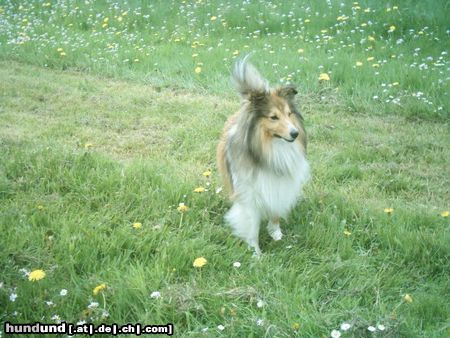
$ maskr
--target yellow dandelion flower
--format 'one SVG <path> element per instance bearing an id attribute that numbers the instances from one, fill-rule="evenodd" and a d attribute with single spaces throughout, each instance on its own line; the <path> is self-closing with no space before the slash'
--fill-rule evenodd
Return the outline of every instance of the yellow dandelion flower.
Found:
<path id="1" fill-rule="evenodd" d="M 196 258 L 193 262 L 193 267 L 200 268 L 201 268 L 207 264 L 207 260 L 203 257 L 200 257 Z"/>
<path id="2" fill-rule="evenodd" d="M 235 50 L 233 53 L 233 55 L 238 55 L 239 54 L 239 50 Z"/>
<path id="3" fill-rule="evenodd" d="M 352 233 L 349 231 L 346 230 L 343 232 L 345 236 L 350 236 Z"/>
<path id="4" fill-rule="evenodd" d="M 85 149 L 89 149 L 93 147 L 93 144 L 91 143 L 86 143 L 84 146 Z"/>
<path id="5" fill-rule="evenodd" d="M 121 17 L 120 15 L 118 18 L 117 16 L 117 21 L 121 22 L 123 19 L 122 15 Z"/>
<path id="6" fill-rule="evenodd" d="M 375 68 L 379 68 L 381 66 L 377 63 L 375 63 L 371 65 L 373 66 L 371 67 Z"/>
<path id="7" fill-rule="evenodd" d="M 392 24 L 389 28 L 388 32 L 391 33 L 395 31 L 396 29 L 397 28 L 393 25 Z"/>
<path id="8" fill-rule="evenodd" d="M 217 20 L 217 16 L 211 16 L 210 20 L 213 21 Z"/>
<path id="9" fill-rule="evenodd" d="M 37 281 L 42 279 L 45 278 L 46 274 L 43 270 L 39 269 L 37 269 L 30 272 L 30 274 L 28 276 L 28 280 L 31 281 Z"/>
<path id="10" fill-rule="evenodd" d="M 64 52 L 60 52 L 60 56 L 62 57 L 66 56 L 66 53 Z"/>
<path id="11" fill-rule="evenodd" d="M 404 301 L 408 303 L 412 303 L 413 301 L 413 299 L 411 295 L 409 294 L 405 294 L 404 298 L 403 296 Z"/>
<path id="12" fill-rule="evenodd" d="M 142 227 L 142 223 L 138 222 L 136 222 L 132 224 L 132 227 L 136 229 L 138 229 Z"/>
<path id="13" fill-rule="evenodd" d="M 369 57 L 368 56 L 367 61 L 369 61 L 369 62 L 374 60 L 374 57 Z"/>
<path id="14" fill-rule="evenodd" d="M 202 175 L 206 177 L 210 177 L 212 173 L 210 170 L 208 170 L 204 172 L 203 173 Z"/>
<path id="15" fill-rule="evenodd" d="M 375 41 L 375 38 L 372 36 L 368 36 L 368 41 Z"/>
<path id="16" fill-rule="evenodd" d="M 440 215 L 443 217 L 448 217 L 449 215 L 449 211 L 443 211 Z"/>
<path id="17" fill-rule="evenodd" d="M 370 8 L 366 8 L 368 9 L 364 9 L 365 14 L 366 13 L 369 13 L 371 11 Z"/>
<path id="18" fill-rule="evenodd" d="M 202 72 L 202 68 L 198 66 L 197 66 L 194 71 L 195 71 L 196 74 L 200 74 Z"/>
<path id="19" fill-rule="evenodd" d="M 59 47 L 61 48 L 57 48 L 57 52 L 63 52 L 63 48 Z"/>
<path id="20" fill-rule="evenodd" d="M 360 61 L 357 61 L 356 64 L 356 66 L 360 67 L 361 66 L 364 64 Z"/>
<path id="21" fill-rule="evenodd" d="M 393 213 L 394 209 L 392 208 L 386 208 L 385 207 L 384 212 L 389 215 Z"/>
<path id="22" fill-rule="evenodd" d="M 108 16 L 107 18 L 106 16 L 103 21 L 105 23 L 107 23 L 109 20 Z"/>
<path id="23" fill-rule="evenodd" d="M 300 324 L 299 323 L 296 323 L 292 324 L 292 329 L 297 331 L 298 330 L 300 329 Z"/>
<path id="24" fill-rule="evenodd" d="M 44 211 L 44 206 L 40 205 L 39 206 L 38 204 L 37 209 L 42 211 L 43 209 Z"/>
<path id="25" fill-rule="evenodd" d="M 123 16 L 127 16 L 128 14 L 128 12 L 126 11 L 121 14 Z"/>
<path id="26" fill-rule="evenodd" d="M 106 283 L 102 283 L 98 285 L 93 289 L 93 295 L 97 295 L 98 294 L 107 288 Z"/>
<path id="27" fill-rule="evenodd" d="M 177 208 L 178 211 L 182 213 L 187 212 L 189 209 L 190 208 L 183 203 L 179 203 L 179 206 Z"/>
<path id="28" fill-rule="evenodd" d="M 330 81 L 330 78 L 328 74 L 326 73 L 321 73 L 319 76 L 319 81 Z"/>
<path id="29" fill-rule="evenodd" d="M 195 188 L 194 191 L 194 192 L 198 193 L 202 193 L 205 192 L 205 188 L 200 186 L 200 187 Z"/>
<path id="30" fill-rule="evenodd" d="M 399 82 L 394 82 L 393 81 L 392 86 L 398 86 L 399 84 Z"/>
<path id="31" fill-rule="evenodd" d="M 398 10 L 398 6 L 393 6 L 392 9 L 394 10 Z"/>
<path id="32" fill-rule="evenodd" d="M 304 23 L 309 23 L 312 21 L 310 19 L 306 19 L 305 18 Z"/>
<path id="33" fill-rule="evenodd" d="M 304 49 L 300 48 L 296 51 L 300 54 L 304 53 Z"/>

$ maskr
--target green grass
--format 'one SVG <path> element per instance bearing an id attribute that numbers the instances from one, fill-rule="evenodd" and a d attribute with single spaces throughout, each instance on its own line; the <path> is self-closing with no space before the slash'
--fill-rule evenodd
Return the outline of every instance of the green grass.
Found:
<path id="1" fill-rule="evenodd" d="M 155 2 L 147 7 L 131 0 L 127 6 L 108 3 L 63 2 L 43 7 L 42 3 L 2 1 L 0 12 L 0 218 L 0 318 L 2 322 L 56 322 L 58 317 L 69 322 L 175 324 L 175 336 L 326 337 L 345 321 L 353 326 L 341 337 L 448 337 L 449 223 L 440 213 L 449 209 L 448 102 L 445 68 L 434 63 L 447 64 L 446 42 L 444 2 L 399 2 L 398 10 L 378 2 L 360 2 L 361 9 L 315 2 L 273 6 L 251 2 L 240 11 L 236 2 L 203 2 L 193 5 Z M 215 148 L 225 119 L 240 106 L 230 87 L 228 75 L 235 49 L 241 54 L 254 49 L 254 61 L 273 82 L 289 75 L 301 88 L 299 103 L 306 121 L 313 178 L 306 188 L 305 197 L 282 226 L 286 235 L 281 242 L 272 242 L 263 230 L 261 237 L 263 257 L 256 261 L 245 245 L 233 237 L 222 221 L 229 204 L 223 192 L 215 193 L 221 185 L 215 166 Z M 37 282 L 29 281 L 22 270 L 43 269 L 47 277 Z M 352 25 L 370 20 L 373 24 L 363 32 L 351 33 Z M 316 42 L 313 36 L 328 28 L 333 40 Z M 372 51 L 359 44 L 361 37 L 376 36 Z M 201 255 L 209 261 L 202 269 L 193 268 L 192 262 Z M 387 61 L 375 69 L 365 61 L 370 56 Z M 31 38 L 22 44 L 10 44 L 23 31 Z M 381 324 L 387 328 L 372 335 L 366 327 Z M 318 83 L 319 73 L 329 72 L 331 82 Z M 338 16 L 345 14 L 349 17 L 342 26 L 334 27 Z M 108 288 L 96 296 L 92 289 L 104 282 Z M 190 208 L 184 215 L 176 210 L 182 201 Z M 107 44 L 120 43 L 119 51 L 107 52 Z M 127 9 L 128 13 L 120 22 L 113 18 Z M 282 15 L 292 10 L 301 21 Z M 355 47 L 339 47 L 341 38 L 346 44 L 355 42 Z M 203 62 L 201 74 L 193 72 L 198 62 Z M 257 39 L 245 37 L 260 28 Z M 149 297 L 154 290 L 162 293 L 159 299 Z M 202 193 L 192 192 L 201 185 L 208 190 Z M 100 303 L 97 309 L 87 309 L 93 301 Z M 385 102 L 392 94 L 400 103 Z M 261 13 L 264 25 L 257 24 L 257 13 Z M 109 17 L 108 27 L 101 28 L 104 17 Z M 56 48 L 63 48 L 67 55 L 62 58 Z M 392 23 L 397 27 L 393 33 L 386 33 Z M 205 44 L 192 49 L 193 40 Z M 412 296 L 412 303 L 404 301 L 406 293 Z M 142 223 L 140 230 L 132 227 L 134 222 Z M 60 296 L 60 289 L 68 289 L 68 295 Z M 211 168 L 211 178 L 201 175 Z M 359 59 L 363 68 L 352 68 Z M 383 211 L 390 206 L 394 211 L 389 215 Z M 180 5 L 193 14 L 181 13 Z"/>
<path id="2" fill-rule="evenodd" d="M 16 322 L 47 321 L 55 314 L 68 321 L 174 323 L 177 335 L 199 335 L 206 326 L 211 336 L 218 336 L 217 326 L 223 324 L 225 336 L 262 335 L 268 331 L 269 336 L 325 336 L 344 321 L 354 324 L 350 336 L 365 336 L 368 325 L 384 324 L 387 336 L 443 336 L 448 316 L 448 221 L 439 214 L 448 207 L 448 158 L 444 157 L 448 135 L 446 126 L 437 122 L 409 121 L 400 116 L 376 117 L 332 112 L 332 107 L 305 97 L 306 106 L 321 108 L 305 112 L 310 139 L 309 151 L 314 177 L 306 192 L 306 197 L 284 225 L 286 236 L 281 243 L 273 243 L 262 233 L 263 258 L 259 261 L 252 258 L 245 245 L 231 237 L 221 218 L 229 205 L 222 193 L 214 193 L 220 185 L 215 171 L 214 150 L 221 127 L 227 115 L 238 107 L 238 101 L 213 96 L 153 89 L 139 84 L 108 80 L 76 73 L 52 71 L 16 63 L 0 64 L 2 103 L 0 188 L 1 196 L 1 255 L 3 319 Z M 28 270 L 40 268 L 47 272 L 46 279 L 30 283 L 20 271 L 23 267 Z M 99 312 L 86 314 L 86 306 L 95 299 L 109 312 L 109 318 L 101 320 Z M 193 259 L 205 256 L 209 263 L 200 272 L 192 267 Z M 103 296 L 92 296 L 92 289 L 103 281 L 109 285 Z M 182 218 L 176 207 L 183 201 L 191 208 Z M 198 194 L 192 192 L 198 186 L 208 187 L 208 192 Z M 162 299 L 149 298 L 152 291 L 161 291 Z M 210 180 L 201 174 L 209 167 L 213 173 Z M 384 207 L 394 207 L 391 217 L 383 213 Z M 412 294 L 413 303 L 405 303 L 402 296 Z M 142 229 L 132 229 L 133 222 L 142 222 Z M 11 293 L 19 295 L 14 303 L 8 300 Z M 58 296 L 62 288 L 69 290 L 66 297 Z M 266 304 L 261 309 L 255 305 L 260 298 Z M 239 270 L 231 266 L 235 261 L 243 263 Z M 294 323 L 301 324 L 298 332 L 290 328 Z M 56 307 L 46 306 L 45 301 L 53 301 Z M 265 320 L 262 326 L 255 325 L 258 319 Z"/>
<path id="3" fill-rule="evenodd" d="M 98 74 L 129 79 L 160 87 L 179 88 L 230 96 L 228 76 L 230 65 L 235 58 L 251 52 L 255 53 L 254 60 L 273 83 L 294 81 L 303 93 L 315 93 L 325 86 L 339 87 L 338 98 L 350 111 L 377 114 L 399 113 L 406 116 L 426 118 L 448 118 L 448 17 L 449 3 L 444 0 L 415 1 L 404 0 L 395 5 L 382 1 L 365 1 L 356 6 L 353 2 L 321 1 L 272 2 L 248 1 L 156 1 L 148 2 L 130 1 L 125 3 L 109 1 L 65 1 L 58 4 L 38 1 L 0 1 L 0 60 L 15 60 L 58 69 L 70 68 Z M 325 72 L 330 75 L 331 83 L 323 84 L 318 81 L 319 74 Z M 203 69 L 199 75 L 193 72 L 198 65 Z"/>

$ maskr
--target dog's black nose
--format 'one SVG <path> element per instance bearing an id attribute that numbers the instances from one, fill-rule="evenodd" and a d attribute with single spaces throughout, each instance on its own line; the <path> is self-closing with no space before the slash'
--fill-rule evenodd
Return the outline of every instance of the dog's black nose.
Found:
<path id="1" fill-rule="evenodd" d="M 296 139 L 299 134 L 299 132 L 297 131 L 292 131 L 291 130 L 290 135 L 293 139 L 294 140 Z"/>

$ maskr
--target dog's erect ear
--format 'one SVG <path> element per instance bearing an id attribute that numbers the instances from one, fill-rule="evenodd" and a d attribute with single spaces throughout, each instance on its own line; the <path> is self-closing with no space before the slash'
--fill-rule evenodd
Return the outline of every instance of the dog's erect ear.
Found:
<path id="1" fill-rule="evenodd" d="M 289 85 L 282 87 L 278 88 L 276 92 L 277 92 L 278 96 L 283 97 L 287 99 L 292 100 L 298 92 L 296 89 L 297 88 L 293 85 Z"/>
<path id="2" fill-rule="evenodd" d="M 249 101 L 254 102 L 258 102 L 267 101 L 270 94 L 268 91 L 252 91 L 248 93 L 247 98 Z"/>
<path id="3" fill-rule="evenodd" d="M 264 79 L 258 71 L 252 64 L 248 62 L 250 55 L 247 55 L 242 59 L 236 62 L 233 68 L 232 73 L 232 81 L 236 89 L 241 95 L 245 99 L 250 99 L 260 97 L 265 94 L 269 93 L 269 85 L 266 79 Z"/>
<path id="4" fill-rule="evenodd" d="M 268 92 L 262 91 L 260 92 L 250 92 L 247 97 L 248 101 L 250 101 L 253 106 L 260 110 L 268 104 L 269 96 Z"/>

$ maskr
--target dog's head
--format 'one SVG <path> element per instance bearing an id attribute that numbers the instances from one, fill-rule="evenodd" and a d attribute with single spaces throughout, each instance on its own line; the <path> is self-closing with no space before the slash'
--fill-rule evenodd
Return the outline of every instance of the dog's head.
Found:
<path id="1" fill-rule="evenodd" d="M 302 123 L 302 118 L 295 105 L 294 100 L 297 91 L 295 87 L 290 85 L 273 89 L 269 87 L 267 80 L 263 78 L 253 65 L 248 62 L 248 56 L 235 64 L 232 74 L 232 79 L 238 92 L 240 93 L 243 100 L 243 104 L 246 105 L 248 113 L 251 114 L 255 122 L 257 121 L 265 136 L 271 138 L 280 138 L 288 142 L 294 142 L 300 134 L 304 135 Z"/>

